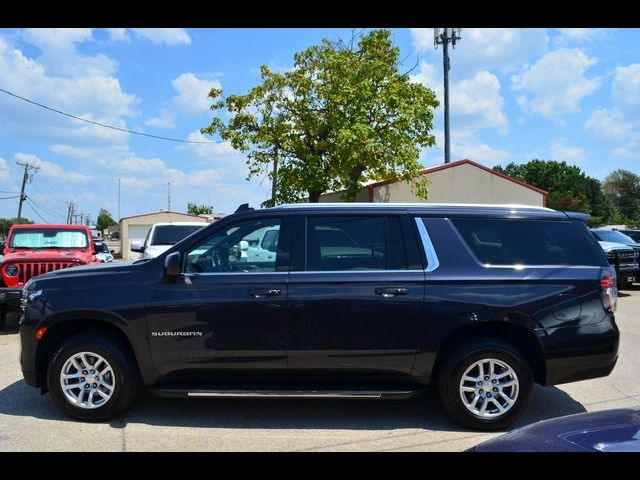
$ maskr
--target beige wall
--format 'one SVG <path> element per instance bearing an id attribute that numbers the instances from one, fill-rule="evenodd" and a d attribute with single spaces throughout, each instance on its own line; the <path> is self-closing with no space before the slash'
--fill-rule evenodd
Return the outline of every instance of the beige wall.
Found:
<path id="1" fill-rule="evenodd" d="M 127 260 L 136 258 L 139 254 L 130 251 L 129 226 L 144 226 L 149 230 L 155 223 L 166 222 L 199 222 L 208 223 L 207 217 L 201 216 L 193 216 L 170 212 L 157 212 L 155 213 L 122 219 L 120 223 L 121 245 L 120 250 L 122 253 L 122 259 Z"/>
<path id="2" fill-rule="evenodd" d="M 543 194 L 493 174 L 469 164 L 463 164 L 458 166 L 437 171 L 427 174 L 430 181 L 428 189 L 428 203 L 476 203 L 495 204 L 508 203 L 543 206 L 544 200 Z M 410 186 L 406 181 L 374 187 L 373 202 L 417 202 L 421 201 L 412 194 Z"/>
<path id="3" fill-rule="evenodd" d="M 544 206 L 544 198 L 543 194 L 469 164 L 463 164 L 429 173 L 428 177 L 431 181 L 428 188 L 428 198 L 427 203 L 448 203 L 519 204 L 539 206 Z M 424 202 L 413 195 L 409 182 L 397 182 L 384 185 L 373 187 L 373 202 L 383 203 L 390 202 L 401 203 Z M 325 194 L 321 196 L 320 202 L 342 202 L 341 192 Z M 369 202 L 368 188 L 364 187 L 358 194 L 355 201 L 360 202 Z"/>

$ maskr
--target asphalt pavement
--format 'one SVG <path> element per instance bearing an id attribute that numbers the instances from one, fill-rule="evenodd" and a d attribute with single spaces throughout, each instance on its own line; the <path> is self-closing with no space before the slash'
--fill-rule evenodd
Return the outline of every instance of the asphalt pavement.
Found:
<path id="1" fill-rule="evenodd" d="M 23 384 L 18 359 L 20 342 L 10 321 L 7 332 L 0 332 L 0 451 L 456 451 L 460 451 L 499 434 L 474 432 L 463 429 L 448 419 L 434 391 L 416 399 L 395 401 L 334 400 L 160 399 L 144 396 L 121 418 L 102 424 L 82 423 L 68 418 L 55 407 L 49 395 L 41 396 L 39 391 Z M 616 317 L 621 333 L 620 357 L 616 368 L 608 377 L 552 387 L 536 387 L 531 407 L 516 426 L 522 426 L 539 420 L 588 411 L 640 405 L 640 383 L 637 378 L 640 359 L 640 286 L 633 289 L 621 292 Z"/>

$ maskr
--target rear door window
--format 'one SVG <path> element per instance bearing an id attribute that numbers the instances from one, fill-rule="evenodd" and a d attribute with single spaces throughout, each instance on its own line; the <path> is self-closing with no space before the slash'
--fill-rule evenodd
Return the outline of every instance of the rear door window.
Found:
<path id="1" fill-rule="evenodd" d="M 307 240 L 306 259 L 307 271 L 330 271 L 385 270 L 407 269 L 407 260 L 399 221 L 396 217 L 375 216 L 368 216 L 360 217 L 350 216 L 320 217 L 310 216 L 307 220 Z"/>
<path id="2" fill-rule="evenodd" d="M 601 265 L 603 255 L 596 243 L 589 238 L 587 228 L 569 221 L 521 220 L 503 219 L 481 219 L 459 218 L 451 220 L 466 243 L 481 263 L 492 265 Z"/>

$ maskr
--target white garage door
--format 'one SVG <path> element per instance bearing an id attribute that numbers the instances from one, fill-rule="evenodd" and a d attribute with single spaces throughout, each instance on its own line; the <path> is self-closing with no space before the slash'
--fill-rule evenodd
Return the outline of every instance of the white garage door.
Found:
<path id="1" fill-rule="evenodd" d="M 129 251 L 129 259 L 133 260 L 138 258 L 142 255 L 140 253 L 132 252 L 130 250 L 130 243 L 137 240 L 143 242 L 152 225 L 130 225 L 128 233 L 129 241 L 129 245 L 126 247 Z"/>

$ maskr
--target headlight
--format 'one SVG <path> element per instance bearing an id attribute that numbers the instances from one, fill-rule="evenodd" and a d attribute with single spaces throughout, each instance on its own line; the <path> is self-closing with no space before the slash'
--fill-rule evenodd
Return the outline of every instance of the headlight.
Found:
<path id="1" fill-rule="evenodd" d="M 5 267 L 5 271 L 6 275 L 11 277 L 16 276 L 17 276 L 19 271 L 17 266 L 11 264 Z"/>

